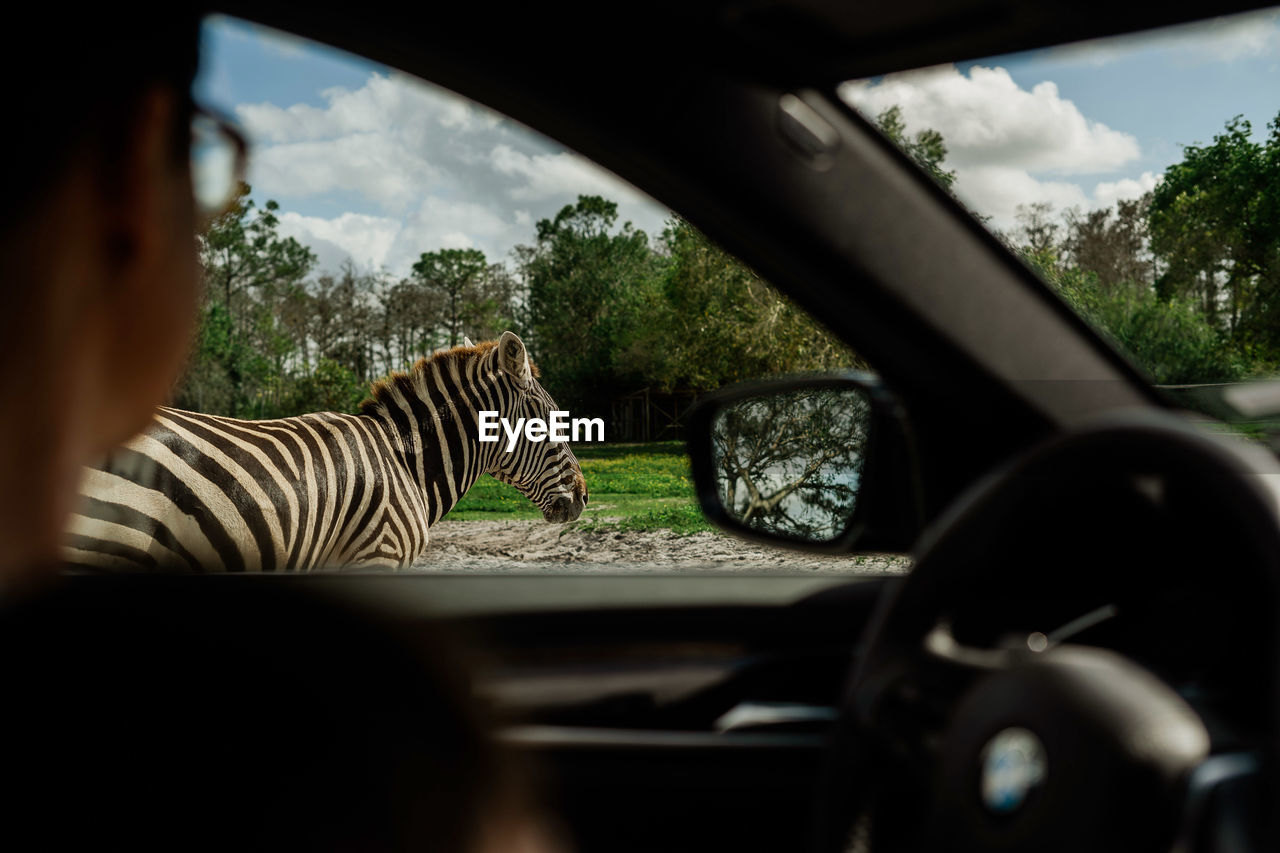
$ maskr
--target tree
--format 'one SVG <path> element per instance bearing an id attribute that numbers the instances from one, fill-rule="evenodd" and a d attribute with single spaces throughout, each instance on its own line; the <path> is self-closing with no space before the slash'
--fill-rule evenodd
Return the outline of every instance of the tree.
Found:
<path id="1" fill-rule="evenodd" d="M 200 257 L 207 297 L 221 302 L 231 314 L 233 335 L 246 323 L 241 297 L 250 291 L 277 290 L 302 282 L 314 267 L 316 260 L 314 253 L 291 237 L 281 237 L 278 233 L 277 201 L 269 200 L 259 210 L 249 196 L 251 189 L 247 183 L 242 183 L 235 203 L 226 213 L 212 222 L 200 241 Z"/>
<path id="2" fill-rule="evenodd" d="M 1015 217 L 1018 224 L 1013 235 L 1016 245 L 1025 246 L 1034 254 L 1041 255 L 1047 252 L 1055 252 L 1058 247 L 1058 236 L 1062 227 L 1055 214 L 1051 203 L 1042 201 L 1027 205 L 1019 204 L 1015 210 Z"/>
<path id="3" fill-rule="evenodd" d="M 657 263 L 645 234 L 627 223 L 617 227 L 617 204 L 597 196 L 580 196 L 575 204 L 564 206 L 554 218 L 537 222 L 535 244 L 516 247 L 515 253 L 526 290 L 530 345 L 538 360 L 548 367 L 543 380 L 559 403 L 590 412 L 602 412 L 617 389 L 616 354 L 626 349 L 645 319 L 636 309 L 647 302 L 641 293 L 652 284 Z"/>
<path id="4" fill-rule="evenodd" d="M 1067 212 L 1062 247 L 1071 264 L 1096 273 L 1100 287 L 1109 288 L 1126 283 L 1152 284 L 1153 278 L 1153 263 L 1148 251 L 1149 241 L 1147 213 L 1151 198 L 1150 192 L 1141 198 L 1120 201 L 1112 207 L 1096 209 L 1083 214 L 1074 209 Z"/>
<path id="5" fill-rule="evenodd" d="M 358 411 L 360 402 L 368 392 L 369 381 L 362 381 L 343 365 L 331 359 L 321 358 L 317 364 L 315 370 L 300 378 L 293 386 L 290 408 L 292 412 L 334 411 L 354 413 Z"/>
<path id="6" fill-rule="evenodd" d="M 375 375 L 373 345 L 380 318 L 374 318 L 378 306 L 375 293 L 376 279 L 372 274 L 361 274 L 349 259 L 340 267 L 338 276 L 321 275 L 312 287 L 312 318 L 311 335 L 317 350 L 317 362 L 326 359 L 340 365 L 352 376 L 367 382 Z"/>
<path id="7" fill-rule="evenodd" d="M 908 136 L 899 105 L 895 105 L 881 112 L 874 121 L 883 133 L 937 181 L 942 186 L 950 190 L 956 178 L 955 172 L 943 169 L 942 164 L 948 152 L 943 138 L 939 131 L 932 129 L 925 129 L 917 132 L 914 137 Z"/>
<path id="8" fill-rule="evenodd" d="M 1215 136 L 1211 146 L 1185 146 L 1183 161 L 1170 166 L 1152 194 L 1150 218 L 1152 249 L 1166 270 L 1155 283 L 1162 297 L 1193 297 L 1210 323 L 1229 332 L 1233 343 L 1245 349 L 1260 345 L 1272 359 L 1280 348 L 1280 298 L 1280 201 L 1280 116 L 1268 125 L 1272 132 L 1266 144 L 1253 141 L 1251 124 L 1238 115 L 1226 123 L 1224 133 Z"/>
<path id="9" fill-rule="evenodd" d="M 488 268 L 484 254 L 477 249 L 442 249 L 438 251 L 423 253 L 413 267 L 413 277 L 423 288 L 441 297 L 442 323 L 447 336 L 446 345 L 453 348 L 462 342 L 464 323 L 469 309 L 476 299 L 476 291 Z"/>
<path id="10" fill-rule="evenodd" d="M 712 437 L 717 473 L 725 509 L 736 519 L 752 527 L 812 541 L 826 541 L 843 532 L 853 514 L 859 486 L 870 415 L 868 399 L 860 393 L 831 389 L 811 389 L 751 397 L 725 408 L 716 418 Z"/>
<path id="11" fill-rule="evenodd" d="M 659 286 L 644 309 L 647 321 L 628 349 L 620 354 L 619 365 L 625 372 L 665 390 L 703 390 L 767 374 L 864 365 L 853 352 L 740 261 L 729 254 L 684 219 L 673 216 L 662 235 L 663 262 L 660 267 Z"/>
<path id="12" fill-rule="evenodd" d="M 415 360 L 433 351 L 439 334 L 440 320 L 443 314 L 443 296 L 438 292 L 429 290 L 414 278 L 406 278 L 381 288 L 378 297 L 378 308 L 380 320 L 380 342 L 382 354 L 382 374 L 407 367 Z"/>
<path id="13" fill-rule="evenodd" d="M 1121 282 L 1101 287 L 1097 273 L 1079 267 L 1061 264 L 1053 248 L 1038 251 L 1025 244 L 1021 250 L 1022 257 L 1053 286 L 1069 305 L 1157 384 L 1174 384 L 1235 381 L 1245 374 L 1245 366 L 1234 352 L 1224 345 L 1223 335 L 1198 310 L 1194 302 L 1176 297 L 1162 299 L 1150 285 L 1139 282 Z"/>
<path id="14" fill-rule="evenodd" d="M 294 352 L 300 336 L 296 314 L 301 286 L 316 262 L 315 254 L 295 240 L 278 234 L 277 202 L 269 200 L 261 209 L 249 198 L 250 186 L 242 183 L 236 203 L 227 213 L 212 222 L 199 241 L 204 287 L 201 330 L 184 375 L 174 393 L 176 404 L 207 411 L 261 418 L 282 401 L 284 365 Z"/>

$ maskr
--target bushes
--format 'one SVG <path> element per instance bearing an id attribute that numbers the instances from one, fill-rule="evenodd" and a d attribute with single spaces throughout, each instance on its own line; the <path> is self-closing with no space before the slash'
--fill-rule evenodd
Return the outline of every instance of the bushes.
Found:
<path id="1" fill-rule="evenodd" d="M 362 381 L 343 365 L 329 358 L 321 358 L 312 373 L 297 380 L 294 386 L 289 407 L 289 412 L 307 412 L 324 411 L 355 412 L 369 390 L 369 384 Z"/>
<path id="2" fill-rule="evenodd" d="M 1150 288 L 1126 283 L 1107 291 L 1095 288 L 1083 295 L 1082 313 L 1107 335 L 1132 360 L 1146 371 L 1156 384 L 1175 384 L 1234 381 L 1244 377 L 1245 367 L 1227 344 L 1225 336 L 1211 327 L 1204 316 L 1192 305 L 1181 299 L 1160 300 Z"/>
<path id="3" fill-rule="evenodd" d="M 1024 248 L 1021 255 L 1053 286 L 1069 305 L 1157 384 L 1182 384 L 1237 381 L 1249 373 L 1249 363 L 1230 343 L 1226 334 L 1214 328 L 1193 302 L 1178 298 L 1161 299 L 1150 285 L 1121 281 L 1110 286 L 1100 285 L 1097 274 L 1077 267 L 1060 265 L 1053 251 Z"/>

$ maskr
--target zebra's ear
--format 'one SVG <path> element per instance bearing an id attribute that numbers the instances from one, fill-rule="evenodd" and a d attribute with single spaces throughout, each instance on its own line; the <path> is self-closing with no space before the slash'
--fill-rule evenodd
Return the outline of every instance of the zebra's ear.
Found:
<path id="1" fill-rule="evenodd" d="M 510 331 L 504 331 L 498 342 L 498 365 L 501 370 L 511 376 L 519 388 L 527 388 L 532 382 L 531 368 L 524 343 L 517 335 Z"/>
<path id="2" fill-rule="evenodd" d="M 463 346 L 470 347 L 474 347 L 475 345 L 470 338 L 464 335 Z"/>

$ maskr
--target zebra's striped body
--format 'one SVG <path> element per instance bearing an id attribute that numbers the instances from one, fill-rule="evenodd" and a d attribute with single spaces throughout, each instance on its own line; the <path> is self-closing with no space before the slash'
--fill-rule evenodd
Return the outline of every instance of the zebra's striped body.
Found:
<path id="1" fill-rule="evenodd" d="M 537 382 L 520 339 L 508 331 L 499 342 L 456 348 L 420 361 L 413 370 L 376 384 L 360 415 L 321 413 L 268 421 L 247 421 L 162 408 L 150 428 L 84 474 L 81 504 L 69 527 L 64 553 L 72 563 L 125 570 L 167 569 L 249 571 L 293 570 L 329 566 L 405 567 L 426 550 L 429 528 L 454 505 L 483 472 L 510 483 L 541 507 L 548 522 L 576 519 L 588 498 L 577 461 L 566 444 L 521 442 L 510 454 L 500 444 L 478 442 L 478 410 L 498 411 L 505 417 L 546 417 L 555 405 Z"/>

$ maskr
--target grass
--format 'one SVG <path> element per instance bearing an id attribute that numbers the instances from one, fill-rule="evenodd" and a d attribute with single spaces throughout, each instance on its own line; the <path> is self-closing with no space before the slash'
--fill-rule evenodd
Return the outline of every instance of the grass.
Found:
<path id="1" fill-rule="evenodd" d="M 695 498 L 683 442 L 672 441 L 637 444 L 576 445 L 574 451 L 580 462 L 589 490 L 589 503 L 576 525 L 623 530 L 669 529 L 684 534 L 713 529 L 703 516 Z M 485 475 L 469 491 L 447 516 L 451 520 L 508 520 L 541 518 L 541 512 L 516 490 Z"/>

